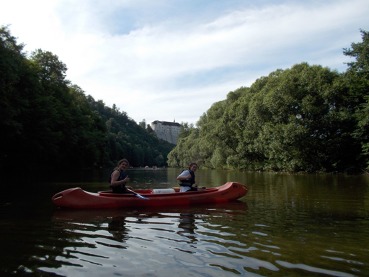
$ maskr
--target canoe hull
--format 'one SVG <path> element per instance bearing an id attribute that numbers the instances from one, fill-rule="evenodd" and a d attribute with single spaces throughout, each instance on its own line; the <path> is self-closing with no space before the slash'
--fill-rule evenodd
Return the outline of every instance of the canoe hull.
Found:
<path id="1" fill-rule="evenodd" d="M 76 209 L 91 209 L 114 208 L 133 208 L 170 206 L 172 207 L 190 205 L 195 205 L 211 203 L 222 203 L 236 200 L 246 195 L 247 193 L 247 187 L 237 182 L 228 182 L 223 185 L 218 187 L 206 189 L 194 192 L 179 192 L 159 194 L 153 193 L 153 190 L 136 190 L 134 191 L 148 199 L 142 199 L 132 194 L 118 194 L 107 192 L 92 193 L 85 191 L 78 187 L 65 190 L 54 195 L 52 198 L 53 203 L 58 207 Z"/>

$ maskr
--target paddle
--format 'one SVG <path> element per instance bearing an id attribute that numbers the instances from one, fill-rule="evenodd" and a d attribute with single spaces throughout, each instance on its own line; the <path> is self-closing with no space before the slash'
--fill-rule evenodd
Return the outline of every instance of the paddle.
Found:
<path id="1" fill-rule="evenodd" d="M 139 198 L 147 200 L 149 200 L 149 198 L 145 197 L 138 193 L 137 193 L 130 189 L 126 188 L 127 190 L 128 191 L 132 193 Z"/>
<path id="2" fill-rule="evenodd" d="M 143 199 L 147 200 L 150 199 L 141 195 L 142 194 L 136 193 L 136 192 L 132 190 L 127 187 L 125 187 L 125 189 L 133 194 L 137 197 Z M 127 177 L 123 180 L 127 183 L 127 181 L 129 181 L 128 175 L 125 176 Z"/>

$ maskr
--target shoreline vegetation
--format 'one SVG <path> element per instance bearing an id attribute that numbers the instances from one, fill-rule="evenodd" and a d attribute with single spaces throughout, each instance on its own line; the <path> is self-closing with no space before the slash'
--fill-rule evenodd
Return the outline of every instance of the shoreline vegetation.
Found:
<path id="1" fill-rule="evenodd" d="M 249 87 L 242 87 L 234 91 L 229 92 L 226 99 L 213 104 L 208 111 L 201 116 L 196 127 L 187 128 L 181 135 L 176 147 L 168 154 L 168 166 L 184 166 L 191 161 L 197 161 L 202 167 L 217 168 L 230 168 L 255 171 L 298 172 L 338 172 L 354 174 L 368 173 L 369 165 L 369 33 L 361 30 L 362 42 L 351 44 L 351 48 L 344 49 L 343 54 L 353 59 L 347 65 L 347 70 L 341 73 L 319 65 L 310 65 L 304 62 L 283 70 L 279 69 L 257 80 Z"/>
<path id="2" fill-rule="evenodd" d="M 329 173 L 369 174 L 369 33 L 361 29 L 362 42 L 351 44 L 351 48 L 344 49 L 343 54 L 354 59 L 348 65 L 346 72 L 341 73 L 319 65 L 310 65 L 304 62 L 283 70 L 279 69 L 257 80 L 249 87 L 242 87 L 228 93 L 227 99 L 215 103 L 200 118 L 196 125 L 182 123 L 182 131 L 176 146 L 158 138 L 144 120 L 138 124 L 116 106 L 107 107 L 104 102 L 84 93 L 82 88 L 66 79 L 67 66 L 53 53 L 37 49 L 29 55 L 23 51 L 24 45 L 11 35 L 9 28 L 2 26 L 0 30 L 0 125 L 2 132 L 0 143 L 0 171 L 2 180 L 12 179 L 20 174 L 28 179 L 52 179 L 55 174 L 86 168 L 100 169 L 114 166 L 116 161 L 124 157 L 128 159 L 133 167 L 167 167 L 186 168 L 190 162 L 196 161 L 202 168 L 239 170 L 243 171 Z"/>

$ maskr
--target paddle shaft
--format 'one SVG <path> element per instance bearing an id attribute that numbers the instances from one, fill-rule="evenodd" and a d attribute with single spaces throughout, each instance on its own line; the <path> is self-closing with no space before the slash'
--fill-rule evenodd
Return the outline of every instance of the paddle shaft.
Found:
<path id="1" fill-rule="evenodd" d="M 128 191 L 132 193 L 139 198 L 143 199 L 148 200 L 148 198 L 141 195 L 142 194 L 137 193 L 130 189 L 126 188 L 127 190 Z"/>

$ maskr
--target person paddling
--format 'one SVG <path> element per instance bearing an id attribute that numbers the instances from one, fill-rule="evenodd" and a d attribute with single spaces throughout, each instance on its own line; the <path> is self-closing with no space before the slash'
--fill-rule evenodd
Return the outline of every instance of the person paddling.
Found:
<path id="1" fill-rule="evenodd" d="M 196 163 L 191 163 L 188 169 L 183 171 L 182 172 L 176 179 L 179 181 L 180 181 L 180 192 L 192 191 L 196 191 L 198 190 L 196 186 L 192 186 L 195 184 L 195 171 L 197 170 L 198 166 Z"/>
<path id="2" fill-rule="evenodd" d="M 127 189 L 126 185 L 129 180 L 130 180 L 126 171 L 129 166 L 129 163 L 127 159 L 123 159 L 118 162 L 117 166 L 111 174 L 110 181 L 110 186 L 113 192 L 116 193 L 130 193 L 129 189 Z"/>

